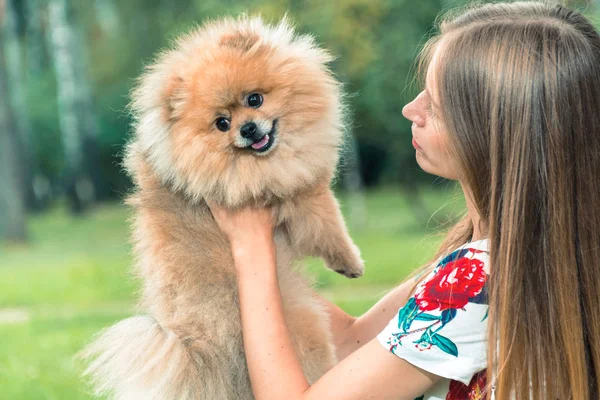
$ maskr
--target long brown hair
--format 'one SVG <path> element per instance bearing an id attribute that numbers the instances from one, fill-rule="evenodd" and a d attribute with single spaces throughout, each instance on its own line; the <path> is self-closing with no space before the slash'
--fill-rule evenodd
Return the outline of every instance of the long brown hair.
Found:
<path id="1" fill-rule="evenodd" d="M 488 381 L 495 386 L 495 399 L 598 399 L 600 379 L 600 289 L 600 36 L 591 23 L 578 12 L 547 0 L 477 5 L 452 13 L 438 21 L 439 33 L 427 43 L 420 58 L 421 70 L 426 69 L 436 48 L 440 49 L 435 75 L 437 83 L 438 111 L 448 133 L 453 153 L 461 163 L 462 183 L 469 188 L 490 240 L 491 275 L 489 281 Z M 453 228 L 440 249 L 440 254 L 468 241 L 473 231 L 472 222 L 466 217 Z"/>

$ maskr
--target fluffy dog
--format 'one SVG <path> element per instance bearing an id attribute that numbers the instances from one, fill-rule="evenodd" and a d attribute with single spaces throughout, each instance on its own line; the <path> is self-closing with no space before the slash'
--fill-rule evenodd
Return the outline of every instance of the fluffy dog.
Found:
<path id="1" fill-rule="evenodd" d="M 276 215 L 275 239 L 280 286 L 289 330 L 308 379 L 313 382 L 337 362 L 327 312 L 314 296 L 310 285 L 292 265 L 306 255 L 322 257 L 328 268 L 352 278 L 361 275 L 364 267 L 358 250 L 349 237 L 337 203 L 330 188 L 343 138 L 343 111 L 340 85 L 327 67 L 332 58 L 308 36 L 296 34 L 285 20 L 276 26 L 265 25 L 260 18 L 245 17 L 208 23 L 177 41 L 171 49 L 161 54 L 142 76 L 132 94 L 132 111 L 136 121 L 135 132 L 126 150 L 125 165 L 137 188 L 127 202 L 135 209 L 134 230 L 136 272 L 142 282 L 141 310 L 147 315 L 128 318 L 102 332 L 83 354 L 91 360 L 87 371 L 98 394 L 107 394 L 114 399 L 174 400 L 191 399 L 253 399 L 243 348 L 235 272 L 229 245 L 205 203 L 207 199 L 231 209 L 251 204 L 272 206 Z"/>

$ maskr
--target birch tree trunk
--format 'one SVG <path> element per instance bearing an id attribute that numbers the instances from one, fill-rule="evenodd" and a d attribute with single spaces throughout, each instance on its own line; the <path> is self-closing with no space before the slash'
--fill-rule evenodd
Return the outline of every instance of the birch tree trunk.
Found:
<path id="1" fill-rule="evenodd" d="M 94 185 L 90 177 L 90 159 L 95 154 L 86 154 L 84 160 L 84 151 L 95 152 L 95 143 L 97 131 L 95 122 L 91 121 L 96 117 L 90 115 L 92 108 L 91 103 L 89 82 L 85 76 L 81 62 L 82 55 L 77 51 L 79 44 L 74 28 L 68 19 L 67 0 L 48 0 L 48 20 L 47 33 L 50 52 L 52 55 L 57 84 L 59 113 L 59 120 L 62 136 L 65 159 L 67 167 L 66 174 L 66 188 L 72 211 L 77 214 L 83 212 L 85 207 L 91 203 L 94 197 Z"/>
<path id="2" fill-rule="evenodd" d="M 90 180 L 89 185 L 96 201 L 106 194 L 107 190 L 101 168 L 99 166 L 99 150 L 98 141 L 99 129 L 97 121 L 93 91 L 90 79 L 88 77 L 88 65 L 89 55 L 87 46 L 85 42 L 85 36 L 75 23 L 71 22 L 73 37 L 73 54 L 78 55 L 73 58 L 76 76 L 76 81 L 79 88 L 79 107 L 81 119 L 81 123 L 80 127 L 83 139 L 83 152 L 85 155 L 84 163 L 85 161 Z M 60 0 L 68 4 L 68 0 Z"/>
<path id="3" fill-rule="evenodd" d="M 17 22 L 17 17 L 14 5 L 14 0 L 3 0 L 4 17 L 2 21 L 2 26 L 4 37 L 5 65 L 8 91 L 8 99 L 14 112 L 14 130 L 16 135 L 18 150 L 18 161 L 20 165 L 18 176 L 19 184 L 23 186 L 22 192 L 24 196 L 23 200 L 28 208 L 34 208 L 36 200 L 33 188 L 34 160 L 31 142 L 31 127 L 26 99 L 26 89 L 23 71 L 23 54 Z"/>
<path id="4" fill-rule="evenodd" d="M 8 92 L 4 53 L 4 38 L 0 29 L 0 238 L 12 241 L 26 241 L 25 215 L 23 188 L 19 181 L 19 173 L 18 156 L 19 150 L 17 137 L 14 131 L 11 106 L 8 100 Z M 0 19 L 2 14 L 0 9 Z"/>

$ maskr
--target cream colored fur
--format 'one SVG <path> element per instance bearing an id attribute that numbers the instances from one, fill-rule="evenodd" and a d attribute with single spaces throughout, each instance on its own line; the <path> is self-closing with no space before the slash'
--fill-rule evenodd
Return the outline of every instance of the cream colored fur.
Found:
<path id="1" fill-rule="evenodd" d="M 97 393 L 121 400 L 228 400 L 253 398 L 244 355 L 235 272 L 228 242 L 216 225 L 204 199 L 209 199 L 231 208 L 255 204 L 272 205 L 277 215 L 275 237 L 279 278 L 287 324 L 307 377 L 312 383 L 337 362 L 327 312 L 313 294 L 311 285 L 293 265 L 307 255 L 322 257 L 329 268 L 353 278 L 362 274 L 363 264 L 358 251 L 348 235 L 336 200 L 330 188 L 342 139 L 343 118 L 340 87 L 326 66 L 332 57 L 317 47 L 309 36 L 297 36 L 285 21 L 276 26 L 265 25 L 260 18 L 238 18 L 209 23 L 179 40 L 172 50 L 166 51 L 149 67 L 133 94 L 132 110 L 136 119 L 135 133 L 127 148 L 126 167 L 137 188 L 128 201 L 135 211 L 133 235 L 136 259 L 135 270 L 142 283 L 140 315 L 120 322 L 100 333 L 83 354 L 90 363 L 86 372 Z M 254 119 L 265 125 L 278 120 L 277 143 L 266 156 L 234 147 L 241 124 Z M 264 105 L 255 110 L 244 106 L 243 96 L 252 90 L 264 93 Z M 215 117 L 225 112 L 231 118 L 231 130 L 223 133 L 214 128 Z"/>

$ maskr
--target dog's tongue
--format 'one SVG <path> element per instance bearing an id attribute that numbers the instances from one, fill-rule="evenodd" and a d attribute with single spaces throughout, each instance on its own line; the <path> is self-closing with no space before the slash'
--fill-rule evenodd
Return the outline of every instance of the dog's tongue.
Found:
<path id="1" fill-rule="evenodd" d="M 260 141 L 252 144 L 251 147 L 254 149 L 258 150 L 265 146 L 268 143 L 269 139 L 269 135 L 265 135 Z"/>

